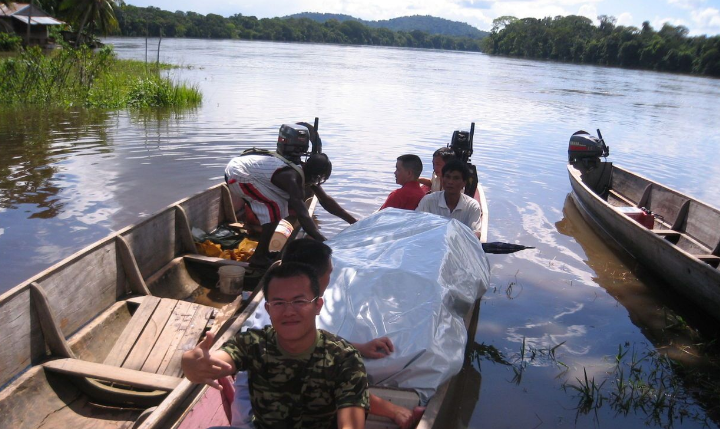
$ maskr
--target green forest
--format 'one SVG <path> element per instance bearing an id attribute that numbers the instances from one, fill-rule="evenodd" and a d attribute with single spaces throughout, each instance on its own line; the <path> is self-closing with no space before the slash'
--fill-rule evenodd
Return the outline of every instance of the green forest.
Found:
<path id="1" fill-rule="evenodd" d="M 351 44 L 473 51 L 480 51 L 481 47 L 480 40 L 475 38 L 446 36 L 438 34 L 431 34 L 417 30 L 407 32 L 401 31 L 396 32 L 385 28 L 372 28 L 352 20 L 340 22 L 332 19 L 322 23 L 306 18 L 267 18 L 259 19 L 253 16 L 234 15 L 227 18 L 213 14 L 203 15 L 192 12 L 171 12 L 152 7 L 142 8 L 129 5 L 125 5 L 115 10 L 120 29 L 121 36 L 179 37 L 258 40 L 296 42 Z"/>
<path id="2" fill-rule="evenodd" d="M 712 76 L 720 76 L 720 36 L 707 36 L 689 37 L 687 27 L 666 24 L 657 32 L 646 20 L 640 29 L 630 26 L 618 26 L 614 17 L 603 15 L 599 19 L 599 26 L 595 26 L 590 19 L 580 16 L 570 16 L 540 19 L 530 18 L 519 19 L 508 16 L 501 17 L 495 20 L 490 36 L 482 40 L 483 51 L 487 53 L 527 58 L 553 60 L 578 63 L 627 67 L 672 72 L 689 73 Z"/>

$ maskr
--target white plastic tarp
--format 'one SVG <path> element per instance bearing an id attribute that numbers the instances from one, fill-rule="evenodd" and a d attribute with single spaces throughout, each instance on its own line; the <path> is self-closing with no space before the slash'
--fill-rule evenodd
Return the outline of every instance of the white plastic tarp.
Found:
<path id="1" fill-rule="evenodd" d="M 364 342 L 387 335 L 395 345 L 395 352 L 384 358 L 364 360 L 371 384 L 392 387 L 415 389 L 425 403 L 437 388 L 461 369 L 467 338 L 464 317 L 487 289 L 489 278 L 489 264 L 479 241 L 468 227 L 457 221 L 435 215 L 396 209 L 386 209 L 355 223 L 326 243 L 333 249 L 334 269 L 329 286 L 324 295 L 325 304 L 318 319 L 318 327 L 334 333 L 352 342 Z"/>

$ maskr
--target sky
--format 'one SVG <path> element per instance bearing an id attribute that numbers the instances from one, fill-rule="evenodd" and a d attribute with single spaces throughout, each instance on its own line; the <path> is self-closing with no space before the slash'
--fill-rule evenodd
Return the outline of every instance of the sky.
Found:
<path id="1" fill-rule="evenodd" d="M 720 0 L 210 0 L 202 2 L 187 0 L 126 0 L 126 3 L 141 7 L 152 6 L 171 11 L 192 11 L 203 14 L 212 13 L 227 16 L 238 14 L 267 18 L 283 16 L 301 12 L 316 12 L 345 14 L 366 20 L 379 20 L 412 15 L 429 15 L 467 23 L 480 29 L 489 31 L 495 18 L 507 15 L 519 18 L 576 15 L 586 16 L 595 21 L 598 15 L 615 16 L 618 25 L 630 25 L 638 27 L 645 21 L 649 21 L 654 29 L 659 30 L 665 22 L 687 26 L 691 36 L 720 34 Z"/>

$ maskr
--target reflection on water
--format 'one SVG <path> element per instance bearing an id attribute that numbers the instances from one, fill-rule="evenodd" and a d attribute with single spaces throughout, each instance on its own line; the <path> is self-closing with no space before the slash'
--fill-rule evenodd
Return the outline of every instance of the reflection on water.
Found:
<path id="1" fill-rule="evenodd" d="M 82 110 L 41 112 L 32 110 L 1 112 L 0 130 L 1 140 L 0 149 L 4 154 L 0 157 L 0 208 L 16 210 L 22 205 L 27 204 L 37 207 L 29 213 L 28 219 L 41 218 L 47 219 L 59 216 L 63 211 L 65 204 L 57 195 L 68 186 L 63 182 L 65 177 L 58 174 L 59 169 L 56 165 L 64 162 L 77 152 L 77 147 L 81 145 L 86 153 L 102 154 L 109 153 L 106 131 L 109 114 L 101 111 L 86 111 Z"/>
<path id="2" fill-rule="evenodd" d="M 618 249 L 608 247 L 605 243 L 613 243 L 609 240 L 602 240 L 582 218 L 570 195 L 568 195 L 563 206 L 564 219 L 556 223 L 558 231 L 563 234 L 574 238 L 582 247 L 587 258 L 587 264 L 595 273 L 597 282 L 624 307 L 633 323 L 642 329 L 648 338 L 659 346 L 674 359 L 687 364 L 697 363 L 699 352 L 692 346 L 699 341 L 695 331 L 688 330 L 668 329 L 677 322 L 678 313 L 692 318 L 692 312 L 688 312 L 687 304 L 659 279 L 644 271 L 642 266 Z"/>
<path id="3" fill-rule="evenodd" d="M 346 209 L 360 218 L 375 211 L 395 187 L 393 173 L 396 156 L 412 152 L 423 158 L 426 177 L 431 169 L 431 153 L 448 142 L 453 132 L 476 122 L 474 159 L 490 205 L 490 239 L 537 247 L 510 255 L 491 255 L 492 285 L 484 300 L 475 343 L 495 350 L 514 365 L 475 360 L 461 378 L 464 385 L 453 394 L 461 409 L 451 416 L 462 427 L 517 428 L 575 426 L 634 427 L 646 424 L 644 416 L 619 415 L 604 407 L 598 411 L 599 423 L 576 413 L 577 401 L 562 388 L 564 383 L 587 375 L 601 381 L 613 370 L 609 360 L 624 343 L 658 348 L 691 366 L 700 352 L 695 331 L 701 324 L 647 272 L 615 254 L 586 225 L 566 198 L 570 188 L 565 166 L 568 138 L 576 130 L 601 128 L 616 163 L 720 207 L 720 186 L 707 186 L 720 180 L 720 164 L 707 159 L 720 145 L 720 136 L 713 127 L 720 115 L 720 81 L 695 77 L 484 56 L 480 54 L 388 48 L 255 42 L 164 39 L 160 60 L 188 66 L 168 71 L 169 77 L 199 85 L 204 97 L 203 105 L 192 111 L 94 112 L 82 111 L 1 113 L 0 123 L 0 291 L 4 291 L 106 235 L 221 181 L 225 164 L 246 147 L 274 148 L 280 123 L 319 118 L 323 145 L 333 163 L 333 175 L 323 187 Z M 144 59 L 144 39 L 110 39 L 121 57 Z M 325 235 L 332 236 L 347 225 L 319 209 L 318 214 Z M 519 359 L 521 353 L 541 354 L 554 349 L 554 357 L 568 368 L 547 359 Z M 698 422 L 684 422 L 682 427 L 701 427 Z"/>

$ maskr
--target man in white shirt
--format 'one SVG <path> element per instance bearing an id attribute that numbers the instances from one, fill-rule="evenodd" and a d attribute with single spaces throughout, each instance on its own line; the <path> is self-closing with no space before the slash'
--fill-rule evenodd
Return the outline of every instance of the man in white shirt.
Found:
<path id="1" fill-rule="evenodd" d="M 442 177 L 443 191 L 434 192 L 425 196 L 420 202 L 415 211 L 430 213 L 458 220 L 472 229 L 480 239 L 482 219 L 482 209 L 477 201 L 462 192 L 470 176 L 470 172 L 466 164 L 456 158 L 446 163 L 442 170 Z"/>

